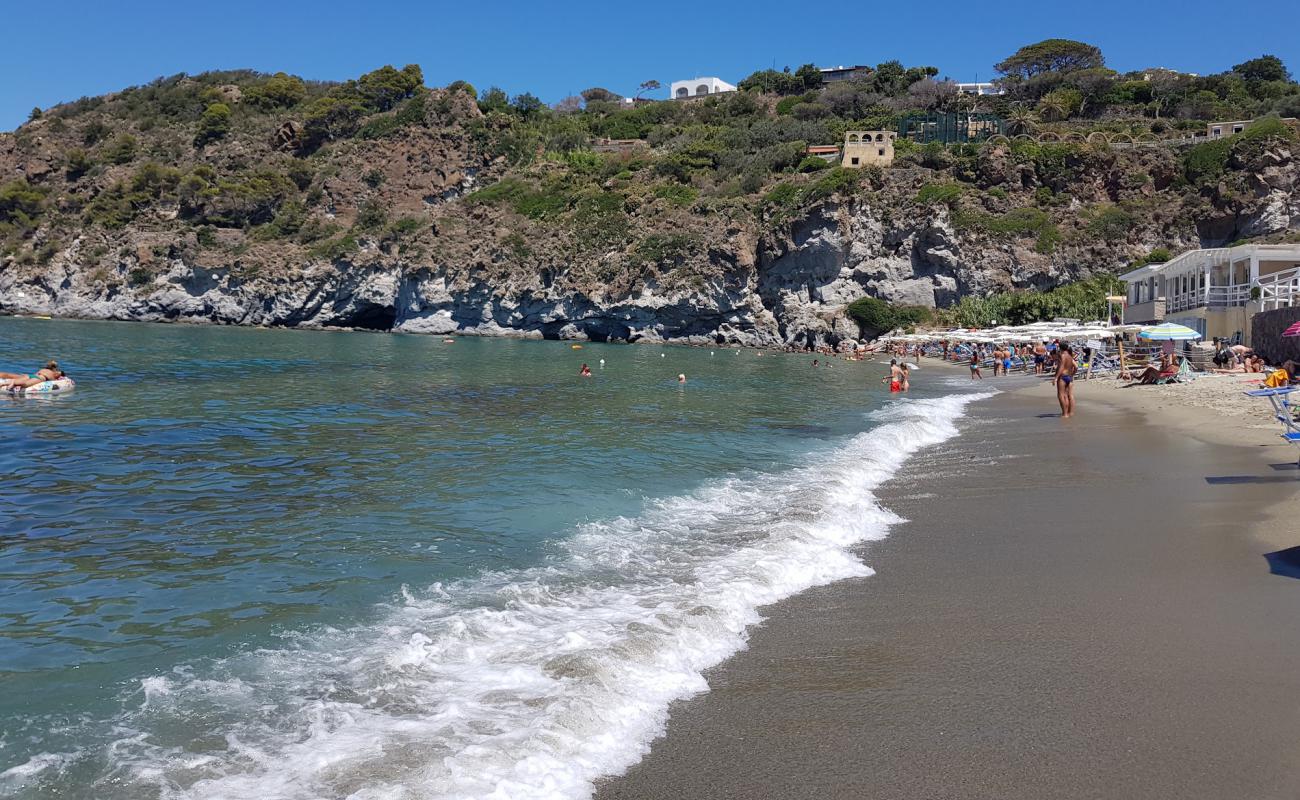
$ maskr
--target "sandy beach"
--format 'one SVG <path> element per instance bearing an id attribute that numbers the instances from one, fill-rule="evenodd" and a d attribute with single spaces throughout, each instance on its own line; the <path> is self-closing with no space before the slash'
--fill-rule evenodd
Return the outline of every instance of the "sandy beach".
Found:
<path id="1" fill-rule="evenodd" d="M 1180 386 L 1124 388 L 1112 379 L 1080 382 L 1076 419 L 1059 420 L 1050 384 L 1024 377 L 983 382 L 1004 392 L 972 408 L 959 439 L 920 454 L 880 493 L 885 504 L 908 520 L 861 552 L 876 576 L 836 583 L 768 608 L 747 649 L 708 674 L 711 692 L 673 706 L 667 733 L 627 775 L 604 784 L 601 800 L 656 798 L 1294 798 L 1300 794 L 1300 624 L 1300 579 L 1272 574 L 1265 554 L 1300 544 L 1297 496 L 1296 452 L 1279 439 L 1262 402 L 1240 396 L 1246 376 L 1228 376 Z"/>

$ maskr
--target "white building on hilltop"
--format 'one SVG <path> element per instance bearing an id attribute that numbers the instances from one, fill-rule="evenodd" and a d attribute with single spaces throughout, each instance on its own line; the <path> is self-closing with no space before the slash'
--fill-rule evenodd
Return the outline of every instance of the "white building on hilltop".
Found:
<path id="1" fill-rule="evenodd" d="M 997 95 L 1002 95 L 1005 91 L 995 84 L 990 82 L 960 82 L 956 84 L 958 92 L 962 94 L 978 96 Z"/>
<path id="2" fill-rule="evenodd" d="M 683 99 L 737 91 L 737 87 L 726 82 L 716 77 L 699 77 L 691 79 L 671 82 L 670 95 L 671 99 Z"/>

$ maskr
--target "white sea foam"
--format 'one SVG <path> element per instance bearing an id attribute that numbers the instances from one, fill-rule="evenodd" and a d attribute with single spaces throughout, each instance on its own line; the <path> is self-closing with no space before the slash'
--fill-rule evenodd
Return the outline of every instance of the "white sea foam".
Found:
<path id="1" fill-rule="evenodd" d="M 576 531 L 545 565 L 402 593 L 378 625 L 297 636 L 282 649 L 258 651 L 203 667 L 145 679 L 135 710 L 117 720 L 117 740 L 101 755 L 110 766 L 97 779 L 99 797 L 158 795 L 165 798 L 413 800 L 419 798 L 586 798 L 600 776 L 619 773 L 641 758 L 665 724 L 669 703 L 708 689 L 702 672 L 742 648 L 761 607 L 816 585 L 872 573 L 853 553 L 855 544 L 883 537 L 898 517 L 879 506 L 873 493 L 913 452 L 956 435 L 955 420 L 976 394 L 928 400 L 899 400 L 877 415 L 879 425 L 804 467 L 777 474 L 724 479 L 688 495 L 657 501 L 638 516 L 590 524 Z M 61 769 L 63 762 L 24 765 L 24 770 Z"/>

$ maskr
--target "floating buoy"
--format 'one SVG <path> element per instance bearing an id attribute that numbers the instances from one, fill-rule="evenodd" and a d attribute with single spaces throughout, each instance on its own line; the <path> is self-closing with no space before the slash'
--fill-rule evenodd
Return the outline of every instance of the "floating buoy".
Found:
<path id="1" fill-rule="evenodd" d="M 582 349 L 583 349 L 583 346 L 578 344 L 573 344 L 575 345 L 571 345 L 571 349 L 577 350 Z"/>
<path id="2" fill-rule="evenodd" d="M 605 361 L 603 358 L 599 360 L 599 364 L 602 368 L 605 364 Z"/>

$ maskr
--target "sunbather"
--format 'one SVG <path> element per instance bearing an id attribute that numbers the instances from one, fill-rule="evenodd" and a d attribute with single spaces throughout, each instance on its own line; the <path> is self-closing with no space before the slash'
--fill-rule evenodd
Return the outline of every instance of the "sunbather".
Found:
<path id="1" fill-rule="evenodd" d="M 1136 384 L 1148 385 L 1165 382 L 1177 376 L 1179 372 L 1179 368 L 1169 363 L 1162 359 L 1162 366 L 1149 365 L 1145 370 L 1135 376 Z"/>

